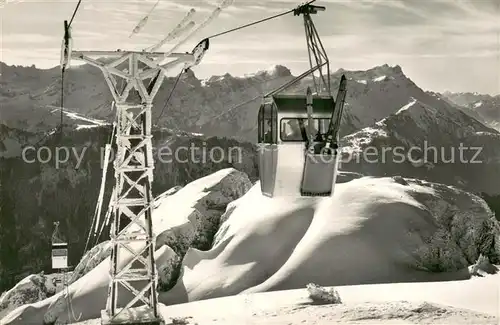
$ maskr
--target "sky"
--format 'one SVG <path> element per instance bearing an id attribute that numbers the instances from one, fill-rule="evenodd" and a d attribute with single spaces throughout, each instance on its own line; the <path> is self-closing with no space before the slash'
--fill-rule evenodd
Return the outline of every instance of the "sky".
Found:
<path id="1" fill-rule="evenodd" d="M 383 64 L 400 65 L 407 76 L 425 90 L 500 94 L 500 0 L 317 0 L 315 4 L 326 6 L 327 10 L 312 17 L 330 59 L 332 69 L 362 70 Z M 74 50 L 114 50 L 118 49 L 141 50 L 158 42 L 174 28 L 191 8 L 195 9 L 194 21 L 201 24 L 217 6 L 217 0 L 161 0 L 150 15 L 147 23 L 139 33 L 129 37 L 136 24 L 151 10 L 157 0 L 83 0 L 72 25 Z M 264 69 L 277 64 L 286 65 L 296 76 L 308 68 L 308 60 L 302 18 L 288 15 L 252 27 L 211 39 L 210 48 L 200 65 L 192 69 L 200 79 L 227 73 L 238 76 Z M 59 64 L 60 46 L 63 34 L 63 20 L 69 20 L 78 0 L 0 0 L 6 2 L 0 10 L 0 60 L 8 64 L 35 65 L 40 68 L 49 68 Z M 234 0 L 232 5 L 222 10 L 221 14 L 177 50 L 181 52 L 191 51 L 200 40 L 210 35 L 294 8 L 301 1 L 289 0 Z M 178 39 L 160 48 L 166 52 L 181 39 Z"/>

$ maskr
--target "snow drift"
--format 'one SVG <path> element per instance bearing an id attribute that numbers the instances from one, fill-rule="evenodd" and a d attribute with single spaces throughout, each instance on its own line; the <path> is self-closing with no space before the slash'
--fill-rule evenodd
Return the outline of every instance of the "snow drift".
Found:
<path id="1" fill-rule="evenodd" d="M 497 325 L 499 320 L 498 309 L 498 283 L 500 278 L 499 274 L 482 278 L 473 278 L 467 281 L 457 281 L 422 283 L 407 283 L 364 285 L 335 287 L 342 299 L 342 304 L 319 305 L 312 303 L 305 288 L 301 289 L 233 296 L 168 306 L 161 306 L 160 310 L 167 324 L 192 324 L 215 325 L 254 324 L 265 325 L 285 324 L 290 325 L 363 324 L 379 325 L 384 324 L 404 325 L 415 324 L 465 325 L 474 324 Z M 100 320 L 93 320 L 78 325 L 100 325 Z"/>
<path id="2" fill-rule="evenodd" d="M 326 286 L 377 283 L 469 279 L 468 265 L 473 263 L 481 253 L 491 259 L 498 259 L 500 229 L 485 202 L 474 195 L 443 185 L 399 178 L 383 178 L 363 177 L 337 184 L 334 198 L 288 198 L 272 199 L 261 196 L 259 183 L 243 196 L 222 194 L 246 191 L 246 180 L 239 175 L 210 195 L 203 190 L 219 183 L 228 175 L 234 175 L 235 171 L 230 169 L 221 171 L 192 183 L 165 199 L 156 209 L 153 217 L 155 231 L 159 234 L 156 259 L 169 261 L 175 252 L 167 243 L 176 228 L 191 228 L 194 220 L 202 220 L 204 215 L 193 218 L 193 207 L 211 196 L 210 202 L 220 202 L 219 208 L 227 204 L 230 195 L 234 201 L 227 205 L 226 212 L 220 219 L 221 224 L 209 251 L 189 248 L 183 258 L 179 278 L 173 288 L 159 294 L 159 300 L 166 305 L 237 294 L 303 288 L 311 282 Z M 106 300 L 108 262 L 105 260 L 69 287 L 71 300 L 65 299 L 63 294 L 15 310 L 3 320 L 3 324 L 39 324 L 41 319 L 65 321 L 69 317 L 81 316 L 81 320 L 98 318 Z M 71 301 L 71 311 L 67 311 L 67 301 Z M 177 236 L 174 243 L 185 236 Z"/>
<path id="3" fill-rule="evenodd" d="M 173 289 L 160 295 L 160 300 L 167 304 L 180 303 L 235 294 L 303 288 L 311 282 L 326 286 L 349 285 L 374 283 L 453 280 L 470 278 L 466 267 L 477 259 L 479 251 L 488 251 L 488 257 L 500 252 L 498 224 L 484 201 L 475 196 L 447 186 L 414 180 L 364 177 L 337 185 L 335 197 L 325 199 L 270 199 L 261 195 L 259 187 L 255 186 L 243 197 L 230 205 L 215 241 L 214 247 L 208 253 L 190 249 L 184 258 L 182 277 Z"/>

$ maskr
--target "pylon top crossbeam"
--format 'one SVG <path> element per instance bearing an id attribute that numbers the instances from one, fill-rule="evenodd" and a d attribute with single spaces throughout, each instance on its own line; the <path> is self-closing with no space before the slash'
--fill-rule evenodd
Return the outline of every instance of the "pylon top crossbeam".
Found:
<path id="1" fill-rule="evenodd" d="M 150 52 L 142 51 L 125 51 L 121 50 L 111 51 L 73 51 L 70 43 L 63 46 L 61 64 L 63 68 L 69 67 L 71 59 L 81 60 L 100 69 L 103 73 L 117 105 L 125 104 L 129 91 L 133 88 L 137 89 L 143 101 L 151 103 L 159 88 L 161 82 L 157 82 L 149 93 L 143 83 L 144 80 L 158 76 L 161 71 L 161 81 L 166 76 L 170 69 L 178 65 L 183 64 L 183 69 L 188 69 L 198 64 L 208 49 L 210 40 L 206 39 L 196 45 L 191 53 Z M 126 82 L 126 86 L 121 95 L 116 87 L 116 77 L 122 78 Z M 118 66 L 128 61 L 128 68 L 119 70 Z M 111 62 L 102 62 L 98 58 L 111 58 Z M 172 59 L 171 61 L 164 63 L 167 59 Z M 139 69 L 139 63 L 143 66 Z"/>

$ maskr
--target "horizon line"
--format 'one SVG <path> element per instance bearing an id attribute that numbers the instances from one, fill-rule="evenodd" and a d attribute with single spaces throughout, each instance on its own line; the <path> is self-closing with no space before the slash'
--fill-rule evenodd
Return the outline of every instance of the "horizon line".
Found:
<path id="1" fill-rule="evenodd" d="M 292 69 L 283 64 L 276 64 L 251 72 L 240 74 L 231 74 L 229 71 L 222 74 L 213 74 L 208 77 L 203 78 L 197 77 L 195 71 L 191 70 L 191 71 L 198 80 L 203 81 L 208 80 L 214 77 L 222 77 L 226 75 L 237 78 L 247 78 L 253 75 L 271 70 L 271 68 L 279 67 L 283 67 L 289 70 L 292 77 L 297 77 L 292 73 Z M 330 70 L 330 75 L 332 75 L 340 72 L 349 72 L 353 73 L 358 72 L 365 72 L 379 68 L 390 68 L 394 69 L 399 67 L 407 79 L 412 80 L 404 71 L 403 66 L 399 64 L 391 65 L 384 63 L 385 64 L 375 65 L 367 69 L 358 69 L 356 70 L 352 69 L 338 68 L 336 71 Z M 492 97 L 496 97 L 500 96 L 500 92 L 496 94 L 486 92 L 470 91 L 456 91 L 446 90 L 438 91 L 427 89 L 427 90 L 416 84 L 416 86 L 426 92 L 430 92 L 442 94 L 448 93 L 455 94 L 468 94 L 487 95 Z M 30 65 L 24 64 L 10 64 L 0 59 L 0 62 L 10 67 L 33 68 L 33 67 L 38 70 L 49 71 L 60 67 L 60 65 L 55 65 L 49 68 L 37 67 L 34 63 Z M 85 66 L 93 66 L 88 63 L 77 61 L 77 63 L 73 63 L 71 67 L 78 66 L 78 67 Z M 172 76 L 166 76 L 171 78 L 176 76 L 176 73 Z M 106 58 L 104 56 L 98 59 Z M 0 70 L 0 79 L 2 74 Z"/>

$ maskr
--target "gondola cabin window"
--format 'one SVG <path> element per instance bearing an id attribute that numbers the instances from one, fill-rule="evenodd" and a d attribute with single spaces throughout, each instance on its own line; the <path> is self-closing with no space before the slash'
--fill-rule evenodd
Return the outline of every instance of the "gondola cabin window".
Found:
<path id="1" fill-rule="evenodd" d="M 275 107 L 271 104 L 263 104 L 259 112 L 258 139 L 258 143 L 273 144 L 277 144 L 277 116 Z"/>
<path id="2" fill-rule="evenodd" d="M 52 268 L 58 270 L 64 269 L 68 268 L 68 244 L 66 243 L 52 243 Z"/>
<path id="3" fill-rule="evenodd" d="M 280 122 L 280 137 L 282 141 L 291 142 L 298 142 L 307 141 L 308 127 L 308 118 L 283 118 Z M 314 118 L 313 121 L 313 129 L 312 127 L 314 141 L 324 141 L 329 127 L 330 119 L 322 118 Z"/>

